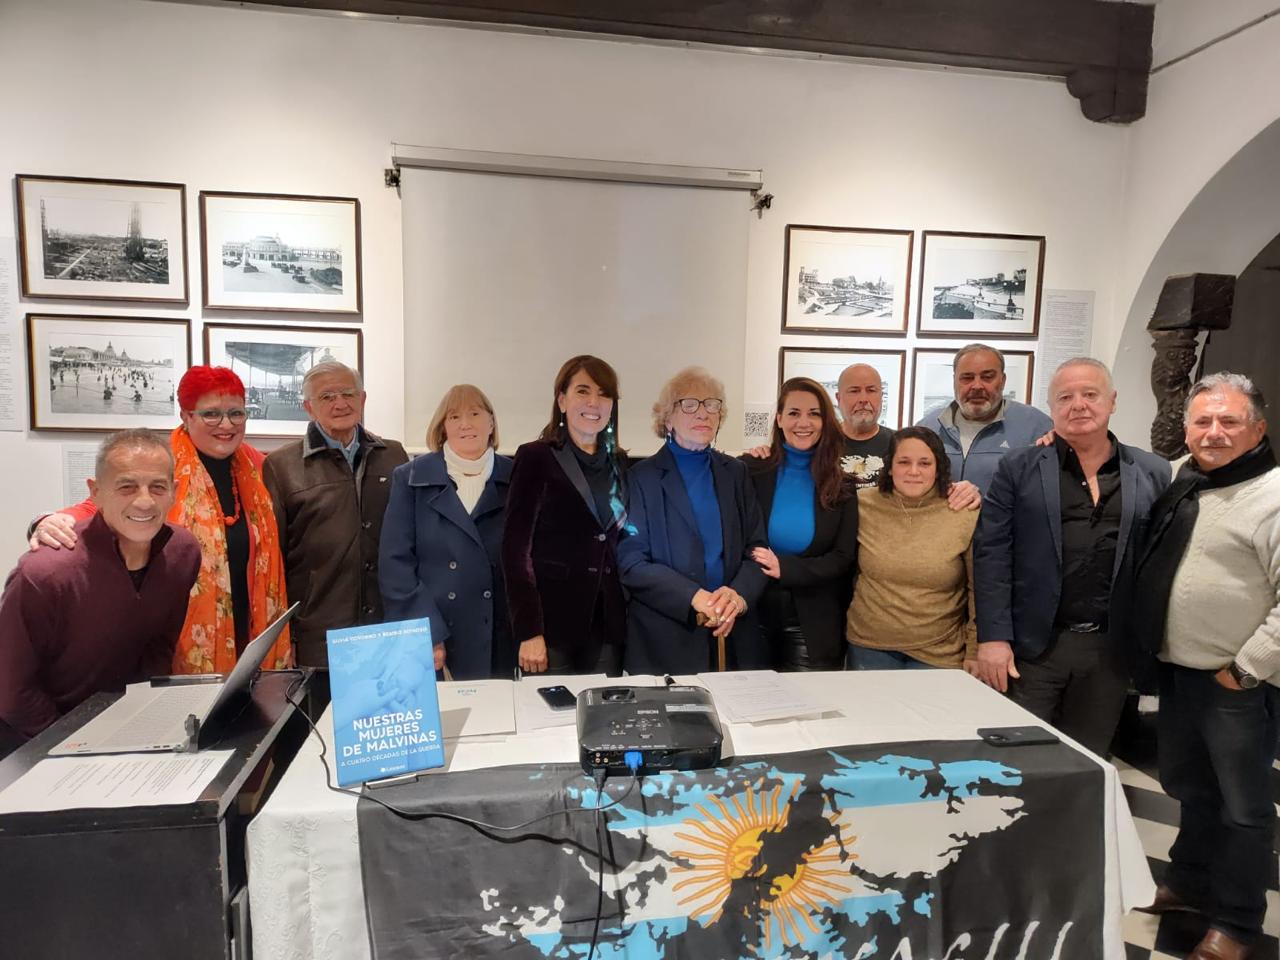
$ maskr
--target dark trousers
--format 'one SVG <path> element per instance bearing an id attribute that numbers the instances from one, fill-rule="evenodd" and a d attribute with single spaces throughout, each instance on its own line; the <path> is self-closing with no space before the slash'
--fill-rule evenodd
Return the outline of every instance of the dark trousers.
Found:
<path id="1" fill-rule="evenodd" d="M 545 672 L 551 675 L 605 674 L 614 678 L 622 673 L 622 649 L 617 643 L 602 643 L 599 648 L 599 654 L 594 664 L 575 669 L 574 662 L 553 647 L 547 647 L 548 668 Z"/>
<path id="2" fill-rule="evenodd" d="M 1021 678 L 1010 682 L 1009 697 L 1042 720 L 1055 726 L 1088 749 L 1104 757 L 1109 755 L 1110 745 L 1121 715 L 1128 689 L 1128 679 L 1122 655 L 1104 632 L 1080 633 L 1061 631 L 1044 652 L 1034 659 L 1015 660 Z"/>
<path id="3" fill-rule="evenodd" d="M 605 627 L 604 599 L 603 594 L 597 594 L 590 624 L 581 648 L 575 651 L 563 650 L 551 643 L 547 643 L 548 668 L 546 673 L 556 675 L 591 674 L 605 674 L 611 677 L 621 676 L 624 652 L 620 638 L 610 636 Z"/>
<path id="4" fill-rule="evenodd" d="M 803 629 L 800 623 L 793 594 L 785 588 L 772 587 L 765 592 L 759 606 L 760 627 L 766 645 L 778 670 L 798 672 L 838 670 L 843 666 L 843 650 L 834 657 L 825 658 L 813 656 Z"/>
<path id="5" fill-rule="evenodd" d="M 1249 943 L 1260 934 L 1266 907 L 1265 891 L 1275 871 L 1272 849 L 1275 813 L 1269 784 L 1279 729 L 1280 690 L 1264 682 L 1252 691 L 1233 691 L 1216 682 L 1213 673 L 1166 664 L 1162 674 L 1158 728 L 1159 779 L 1166 792 L 1181 803 L 1181 827 L 1172 849 L 1166 884 L 1188 903 L 1200 909 L 1219 930 Z"/>

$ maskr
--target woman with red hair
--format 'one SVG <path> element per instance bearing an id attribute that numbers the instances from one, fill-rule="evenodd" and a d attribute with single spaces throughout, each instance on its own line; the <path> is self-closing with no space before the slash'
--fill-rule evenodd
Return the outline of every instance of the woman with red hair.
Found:
<path id="1" fill-rule="evenodd" d="M 287 608 L 283 560 L 271 500 L 262 479 L 263 454 L 244 442 L 246 416 L 244 383 L 226 367 L 196 366 L 187 371 L 176 390 L 182 424 L 173 430 L 170 440 L 175 460 L 176 499 L 167 519 L 190 530 L 201 546 L 202 560 L 174 658 L 174 673 L 223 673 L 230 670 L 244 646 Z M 74 523 L 91 515 L 95 507 L 89 500 L 39 520 L 30 545 L 75 546 Z M 269 670 L 292 665 L 291 641 L 286 629 L 264 663 Z"/>

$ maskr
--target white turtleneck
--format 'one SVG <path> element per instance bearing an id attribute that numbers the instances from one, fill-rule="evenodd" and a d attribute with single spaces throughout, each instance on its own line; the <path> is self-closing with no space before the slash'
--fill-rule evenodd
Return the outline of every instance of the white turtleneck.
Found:
<path id="1" fill-rule="evenodd" d="M 473 511 L 493 470 L 494 460 L 494 451 L 492 447 L 487 448 L 482 456 L 475 460 L 469 460 L 459 456 L 446 442 L 442 449 L 448 475 L 455 483 L 458 496 L 469 515 Z"/>

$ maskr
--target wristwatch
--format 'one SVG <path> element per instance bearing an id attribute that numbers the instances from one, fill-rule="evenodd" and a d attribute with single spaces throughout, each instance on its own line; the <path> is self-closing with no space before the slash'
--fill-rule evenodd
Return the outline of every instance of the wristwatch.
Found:
<path id="1" fill-rule="evenodd" d="M 1240 666 L 1234 661 L 1228 666 L 1228 670 L 1231 676 L 1242 689 L 1248 690 L 1256 688 L 1259 684 L 1259 678 L 1239 667 Z"/>

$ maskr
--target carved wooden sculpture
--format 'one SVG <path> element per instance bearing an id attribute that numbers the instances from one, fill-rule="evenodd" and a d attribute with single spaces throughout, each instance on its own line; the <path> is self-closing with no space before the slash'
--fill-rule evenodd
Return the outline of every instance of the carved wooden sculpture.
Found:
<path id="1" fill-rule="evenodd" d="M 1201 330 L 1227 329 L 1230 325 L 1235 279 L 1233 275 L 1191 274 L 1166 279 L 1148 328 L 1151 332 L 1155 354 L 1152 365 L 1151 383 L 1157 406 L 1157 412 L 1151 426 L 1151 445 L 1154 452 L 1171 460 L 1185 453 L 1183 414 L 1184 404 L 1192 383 L 1191 376 L 1197 361 L 1197 338 Z"/>

